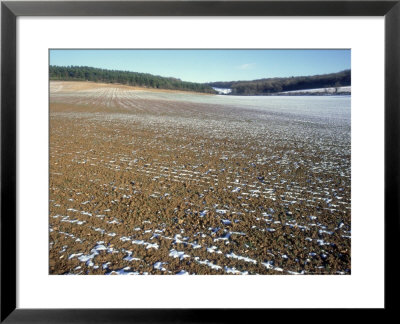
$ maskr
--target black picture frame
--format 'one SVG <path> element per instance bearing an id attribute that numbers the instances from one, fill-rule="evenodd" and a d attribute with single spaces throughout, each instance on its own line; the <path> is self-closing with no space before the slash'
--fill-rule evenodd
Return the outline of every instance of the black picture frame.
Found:
<path id="1" fill-rule="evenodd" d="M 126 2 L 112 1 L 69 2 L 47 1 L 21 2 L 5 1 L 1 3 L 1 240 L 1 296 L 1 322 L 8 323 L 140 323 L 146 322 L 167 323 L 228 322 L 237 322 L 243 314 L 251 312 L 251 318 L 264 317 L 267 310 L 221 309 L 208 310 L 200 309 L 24 309 L 16 308 L 17 293 L 16 280 L 16 246 L 17 242 L 16 229 L 16 178 L 16 142 L 16 39 L 16 19 L 20 16 L 384 16 L 385 22 L 385 206 L 385 311 L 394 310 L 397 304 L 394 298 L 399 281 L 395 265 L 398 253 L 394 239 L 399 237 L 399 222 L 400 200 L 399 188 L 400 174 L 399 170 L 400 144 L 399 138 L 400 117 L 400 1 L 283 1 L 130 1 Z"/>

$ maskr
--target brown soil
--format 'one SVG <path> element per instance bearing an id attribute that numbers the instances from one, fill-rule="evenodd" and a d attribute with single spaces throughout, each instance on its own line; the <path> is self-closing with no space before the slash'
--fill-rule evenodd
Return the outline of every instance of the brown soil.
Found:
<path id="1" fill-rule="evenodd" d="M 82 91 L 103 88 L 109 88 L 111 87 L 120 89 L 131 90 L 137 90 L 149 92 L 168 93 L 196 94 L 197 95 L 210 95 L 212 94 L 198 92 L 179 90 L 160 89 L 154 88 L 134 86 L 116 83 L 111 84 L 109 83 L 101 83 L 89 81 L 85 82 L 79 81 L 50 81 L 50 91 L 54 93 L 59 91 L 64 92 L 69 92 Z"/>
<path id="2" fill-rule="evenodd" d="M 351 241 L 350 236 L 351 211 L 350 206 L 350 144 L 325 136 L 327 125 L 292 125 L 279 117 L 260 119 L 250 111 L 245 114 L 238 109 L 179 101 L 130 97 L 114 89 L 126 86 L 71 82 L 52 82 L 50 101 L 50 197 L 49 274 L 112 274 L 121 273 L 176 274 L 183 270 L 191 274 L 222 274 L 237 273 L 260 274 L 350 274 Z M 95 92 L 80 96 L 79 91 L 99 90 L 100 96 Z M 297 132 L 289 133 L 295 127 Z"/>

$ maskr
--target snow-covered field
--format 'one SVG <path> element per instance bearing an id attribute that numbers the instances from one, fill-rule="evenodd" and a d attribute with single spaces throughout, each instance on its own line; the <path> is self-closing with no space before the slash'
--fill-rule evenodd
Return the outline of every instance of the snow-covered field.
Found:
<path id="1" fill-rule="evenodd" d="M 351 94 L 351 86 L 348 86 L 344 87 L 338 87 L 322 88 L 310 89 L 298 90 L 282 92 L 279 94 L 292 94 L 290 95 L 297 94 L 304 94 L 302 95 L 309 94 L 322 94 L 320 95 L 327 94 L 331 95 L 338 94 Z"/>
<path id="2" fill-rule="evenodd" d="M 336 95 L 334 94 L 341 95 L 345 94 L 350 95 L 351 93 L 351 86 L 347 86 L 343 87 L 333 87 L 323 88 L 309 89 L 297 90 L 280 92 L 272 95 L 285 95 L 283 94 L 292 95 L 308 95 L 306 94 L 315 95 Z M 218 94 L 226 95 L 232 93 L 232 89 L 226 88 L 218 88 L 214 87 L 212 88 L 218 92 Z"/>
<path id="3" fill-rule="evenodd" d="M 100 85 L 84 83 L 51 82 L 50 90 L 50 274 L 106 274 L 117 275 L 164 274 L 351 274 L 351 243 L 350 96 L 289 96 L 249 97 L 209 95 L 146 90 L 114 85 Z"/>
<path id="4" fill-rule="evenodd" d="M 231 93 L 232 91 L 232 89 L 226 88 L 221 88 L 213 87 L 214 90 L 218 92 L 218 94 L 226 94 L 224 95 Z"/>

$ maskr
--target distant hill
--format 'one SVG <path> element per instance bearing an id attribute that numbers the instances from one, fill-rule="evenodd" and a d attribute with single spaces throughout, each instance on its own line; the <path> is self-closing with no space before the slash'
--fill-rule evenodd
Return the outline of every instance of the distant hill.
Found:
<path id="1" fill-rule="evenodd" d="M 274 95 L 282 92 L 324 88 L 337 88 L 351 85 L 351 70 L 345 70 L 340 72 L 320 75 L 279 78 L 267 78 L 249 81 L 239 81 L 199 83 L 183 81 L 179 79 L 171 77 L 163 77 L 145 73 L 102 69 L 84 66 L 57 66 L 51 65 L 49 68 L 49 74 L 50 80 L 62 80 L 66 81 L 70 80 L 87 81 L 122 84 L 152 88 L 191 91 L 211 94 L 224 93 L 230 95 Z"/>
<path id="2" fill-rule="evenodd" d="M 175 78 L 163 77 L 145 73 L 114 70 L 110 70 L 95 68 L 84 66 L 56 66 L 50 65 L 49 70 L 49 74 L 50 80 L 62 80 L 66 81 L 70 80 L 81 81 L 89 81 L 109 83 L 114 83 L 153 88 L 190 91 L 215 94 L 217 92 L 209 85 L 200 83 L 188 82 Z"/>
<path id="3" fill-rule="evenodd" d="M 232 90 L 230 94 L 233 95 L 269 95 L 281 92 L 288 91 L 323 88 L 350 86 L 351 84 L 351 70 L 345 70 L 340 72 L 320 75 L 279 78 L 270 78 L 248 81 L 213 82 L 207 84 L 210 86 L 217 88 L 228 88 Z"/>

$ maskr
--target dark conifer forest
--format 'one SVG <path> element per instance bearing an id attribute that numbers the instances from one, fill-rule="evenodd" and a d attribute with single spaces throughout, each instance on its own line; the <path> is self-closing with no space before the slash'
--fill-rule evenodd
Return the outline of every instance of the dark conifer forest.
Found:
<path id="1" fill-rule="evenodd" d="M 351 70 L 345 70 L 340 72 L 320 75 L 277 78 L 269 78 L 250 81 L 213 82 L 208 84 L 213 87 L 222 88 L 228 88 L 232 89 L 232 95 L 268 95 L 280 92 L 298 90 L 322 88 L 332 87 L 351 86 Z"/>
<path id="2" fill-rule="evenodd" d="M 152 88 L 191 91 L 214 94 L 217 93 L 212 87 L 233 89 L 230 95 L 273 95 L 280 92 L 321 88 L 351 86 L 351 70 L 346 70 L 339 72 L 320 75 L 277 78 L 270 78 L 248 81 L 239 81 L 199 83 L 183 81 L 177 78 L 156 76 L 151 74 L 125 71 L 103 69 L 84 66 L 49 66 L 49 73 L 50 80 L 79 81 L 86 81 L 121 84 Z"/>
<path id="3" fill-rule="evenodd" d="M 183 81 L 179 79 L 170 77 L 163 77 L 145 73 L 131 72 L 125 71 L 101 69 L 84 66 L 49 66 L 49 72 L 50 80 L 79 81 L 88 81 L 108 83 L 113 83 L 152 88 L 190 91 L 209 93 L 217 93 L 210 85 Z"/>

